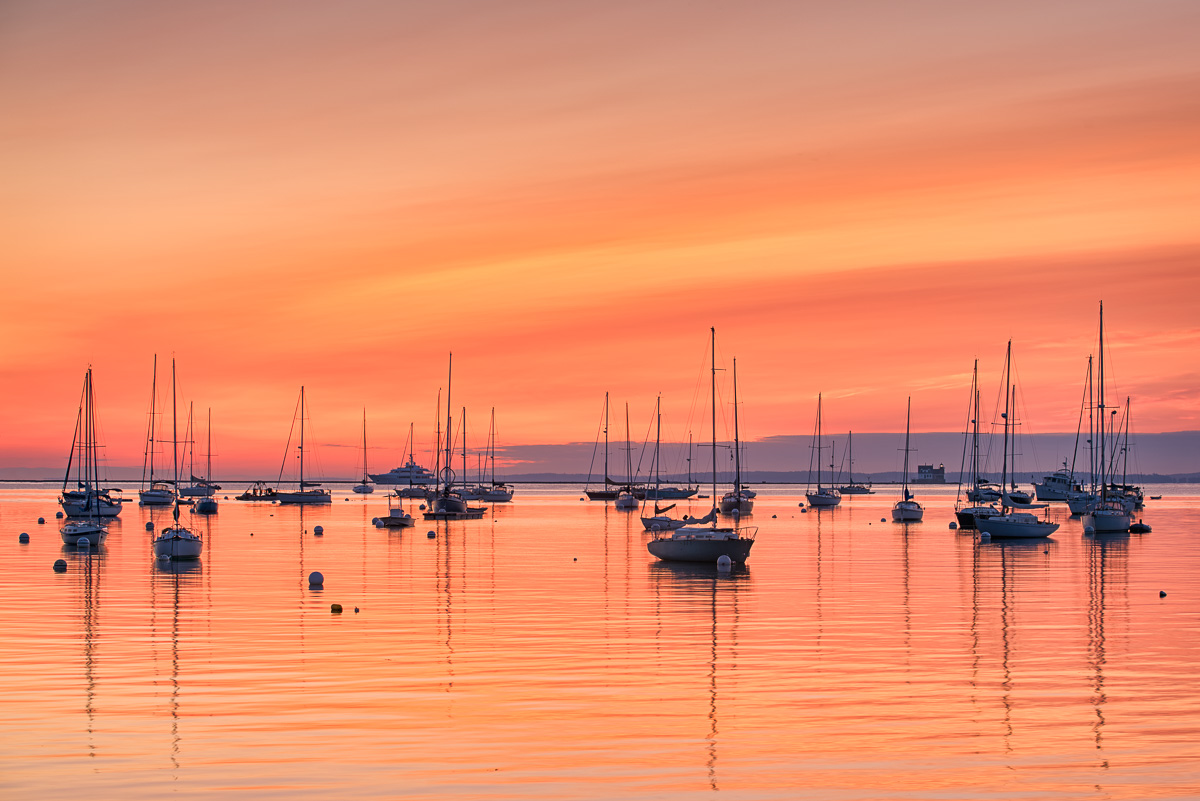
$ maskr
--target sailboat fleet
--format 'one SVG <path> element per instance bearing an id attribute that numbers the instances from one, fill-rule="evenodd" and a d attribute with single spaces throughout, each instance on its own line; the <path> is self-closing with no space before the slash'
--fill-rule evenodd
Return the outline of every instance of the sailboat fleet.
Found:
<path id="1" fill-rule="evenodd" d="M 1141 490 L 1126 483 L 1131 402 L 1126 398 L 1123 418 L 1107 400 L 1104 317 L 1101 303 L 1097 360 L 1089 356 L 1075 456 L 1034 486 L 1038 502 L 1016 485 L 1017 389 L 1013 381 L 1012 340 L 1007 343 L 1003 373 L 1003 411 L 997 410 L 1001 446 L 999 482 L 986 479 L 980 443 L 980 397 L 978 359 L 973 365 L 958 496 L 954 505 L 955 527 L 996 538 L 1045 538 L 1061 527 L 1047 517 L 1049 502 L 1065 502 L 1089 533 L 1129 532 L 1134 513 L 1142 502 Z M 748 559 L 757 528 L 738 525 L 740 517 L 752 515 L 755 493 L 743 483 L 736 358 L 732 370 L 733 404 L 732 487 L 718 494 L 716 329 L 710 329 L 711 494 L 712 508 L 704 517 L 673 516 L 676 505 L 659 502 L 691 498 L 700 490 L 691 481 L 691 438 L 689 432 L 687 489 L 662 485 L 662 396 L 655 400 L 653 449 L 648 476 L 640 481 L 633 471 L 628 402 L 625 409 L 625 480 L 612 480 L 609 467 L 609 394 L 605 393 L 602 428 L 604 451 L 602 489 L 584 488 L 589 500 L 611 501 L 616 509 L 639 510 L 643 528 L 653 535 L 646 549 L 660 560 L 706 562 L 722 558 L 738 564 Z M 371 494 L 376 484 L 391 485 L 387 514 L 373 520 L 380 527 L 403 528 L 414 526 L 414 517 L 401 507 L 401 498 L 423 499 L 426 520 L 479 520 L 487 510 L 468 501 L 511 502 L 515 489 L 495 477 L 496 424 L 493 406 L 477 484 L 467 485 L 466 411 L 463 407 L 458 428 L 461 448 L 455 449 L 455 411 L 451 404 L 452 355 L 449 364 L 443 432 L 440 395 L 435 470 L 418 466 L 413 455 L 413 428 L 410 423 L 406 465 L 384 474 L 369 474 L 365 408 L 361 428 L 361 479 L 352 488 L 354 493 Z M 212 467 L 212 409 L 207 414 L 204 475 L 196 476 L 194 404 L 189 405 L 184 439 L 178 437 L 175 366 L 172 359 L 170 477 L 165 471 L 155 356 L 139 500 L 143 506 L 171 506 L 173 522 L 154 536 L 153 553 L 164 559 L 198 559 L 203 547 L 203 539 L 179 522 L 180 504 L 193 504 L 196 514 L 213 514 L 218 510 Z M 65 545 L 99 546 L 107 538 L 107 522 L 121 513 L 120 489 L 102 487 L 92 369 L 86 371 L 60 502 L 67 519 L 60 530 Z M 237 499 L 299 505 L 328 505 L 333 493 L 311 478 L 312 452 L 307 394 L 301 385 L 283 462 L 275 487 L 258 481 Z M 809 472 L 816 461 L 816 482 L 804 495 L 811 508 L 837 508 L 845 495 L 873 494 L 873 487 L 853 482 L 852 432 L 848 437 L 849 482 L 834 486 L 834 448 L 823 439 L 823 394 L 818 394 Z M 890 512 L 894 523 L 922 522 L 925 510 L 909 486 L 912 398 L 907 401 L 900 493 Z M 1088 453 L 1086 475 L 1076 474 L 1079 441 L 1085 433 Z M 294 458 L 295 486 L 285 486 L 284 475 Z M 458 449 L 462 453 L 462 476 L 452 467 Z M 733 517 L 734 526 L 721 526 L 718 515 Z"/>

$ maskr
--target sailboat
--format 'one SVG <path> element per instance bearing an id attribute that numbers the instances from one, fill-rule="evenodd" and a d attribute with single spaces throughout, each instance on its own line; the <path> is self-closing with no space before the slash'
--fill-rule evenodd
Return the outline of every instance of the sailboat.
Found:
<path id="1" fill-rule="evenodd" d="M 1048 536 L 1059 528 L 1059 524 L 1039 518 L 1030 512 L 1013 510 L 1013 500 L 1010 493 L 1004 493 L 1001 498 L 1000 514 L 976 518 L 975 527 L 982 533 L 987 533 L 995 538 L 1039 538 Z M 1015 413 L 1015 388 L 1011 383 L 1011 339 L 1007 346 L 1005 365 L 1005 395 L 1004 432 L 1002 464 L 1001 487 L 1005 487 L 1008 479 L 1009 432 L 1010 422 Z"/>
<path id="2" fill-rule="evenodd" d="M 305 431 L 306 416 L 305 397 L 305 388 L 301 385 L 298 406 L 298 416 L 293 419 L 293 431 L 298 418 L 300 427 L 298 450 L 299 468 L 297 490 L 287 491 L 277 488 L 273 498 L 283 504 L 310 505 L 331 504 L 331 494 L 329 490 L 322 489 L 319 482 L 309 482 L 304 479 Z M 287 463 L 287 453 L 286 450 L 278 481 L 282 482 L 283 473 Z M 291 439 L 291 432 L 289 432 L 289 444 Z"/>
<path id="3" fill-rule="evenodd" d="M 685 524 L 683 520 L 677 520 L 670 517 L 667 513 L 674 508 L 675 504 L 660 508 L 657 503 L 657 499 L 661 496 L 659 491 L 661 487 L 660 464 L 661 428 L 661 395 L 656 399 L 656 437 L 652 468 L 655 479 L 655 485 L 653 490 L 648 490 L 644 499 L 641 520 L 646 531 L 654 531 L 673 530 L 681 527 Z M 647 501 L 653 506 L 653 514 L 647 515 L 644 506 Z"/>
<path id="4" fill-rule="evenodd" d="M 515 490 L 504 482 L 496 480 L 495 469 L 495 408 L 492 407 L 490 420 L 487 450 L 491 473 L 490 484 L 483 483 L 482 478 L 479 485 L 475 488 L 473 493 L 474 497 L 480 500 L 496 503 L 503 503 L 512 501 Z"/>
<path id="5" fill-rule="evenodd" d="M 186 486 L 178 486 L 178 494 L 185 497 L 206 497 L 214 495 L 216 490 L 220 489 L 219 485 L 213 484 L 210 480 L 211 474 L 206 478 L 196 477 L 194 467 L 194 445 L 195 447 L 193 404 L 189 403 L 189 409 L 188 424 L 184 441 L 187 447 L 188 461 L 188 472 L 189 480 Z"/>
<path id="6" fill-rule="evenodd" d="M 738 421 L 737 382 L 736 359 L 733 359 L 734 447 L 735 475 L 733 489 L 722 496 L 720 500 L 720 509 L 721 513 L 747 514 L 753 511 L 755 493 L 742 486 L 740 458 L 741 451 Z"/>
<path id="7" fill-rule="evenodd" d="M 979 487 L 979 445 L 978 441 L 979 417 L 978 360 L 975 360 L 972 379 L 968 418 L 968 424 L 964 433 L 964 462 L 966 457 L 965 453 L 967 446 L 966 438 L 970 436 L 970 488 L 966 494 L 966 501 L 972 501 L 971 490 Z M 967 530 L 975 529 L 978 521 L 1000 514 L 996 507 L 975 501 L 973 505 L 960 504 L 960 500 L 956 497 L 955 515 L 960 528 Z M 959 494 L 963 493 L 962 480 L 965 473 L 964 466 L 960 466 Z"/>
<path id="8" fill-rule="evenodd" d="M 367 451 L 366 428 L 366 415 L 364 406 L 363 413 L 362 435 L 363 451 L 363 476 L 359 484 L 353 486 L 352 490 L 356 493 L 363 494 L 371 493 L 375 490 L 370 477 L 367 471 Z"/>
<path id="9" fill-rule="evenodd" d="M 628 403 L 626 403 L 625 413 L 626 427 L 626 442 L 625 446 L 627 466 L 628 483 L 617 492 L 614 503 L 614 508 L 621 510 L 629 510 L 638 509 L 639 501 L 633 490 L 632 460 L 631 455 L 632 449 L 629 438 L 629 414 Z"/>
<path id="10" fill-rule="evenodd" d="M 179 523 L 179 500 L 176 496 L 172 507 L 173 524 L 162 529 L 152 542 L 153 552 L 156 558 L 168 560 L 189 560 L 198 559 L 202 553 L 203 543 L 202 537 Z M 172 358 L 172 436 L 174 475 L 175 485 L 179 480 L 179 466 L 175 386 L 175 362 Z"/>
<path id="11" fill-rule="evenodd" d="M 906 418 L 906 430 L 903 467 L 902 492 L 902 498 L 894 504 L 892 511 L 892 518 L 894 522 L 920 522 L 923 518 L 923 508 L 908 490 L 910 441 L 911 397 L 909 397 Z"/>
<path id="12" fill-rule="evenodd" d="M 826 447 L 821 444 L 822 404 L 822 396 L 819 392 L 818 399 L 818 405 L 816 421 L 816 431 L 814 443 L 811 448 L 816 453 L 817 469 L 817 491 L 805 493 L 810 506 L 819 508 L 837 506 L 841 501 L 841 494 L 836 488 L 823 488 L 821 476 L 821 451 Z M 832 445 L 831 450 L 831 463 L 830 467 L 832 472 Z"/>
<path id="13" fill-rule="evenodd" d="M 91 435 L 93 444 L 90 449 L 87 444 L 88 430 L 85 408 L 92 404 L 91 380 L 89 367 L 81 399 L 59 501 L 65 516 L 69 518 L 114 518 L 118 516 L 125 500 L 119 496 L 120 488 L 101 488 L 100 483 L 98 461 L 99 446 L 95 438 L 93 419 Z M 75 471 L 73 489 L 71 474 Z"/>
<path id="14" fill-rule="evenodd" d="M 142 485 L 139 494 L 140 504 L 148 506 L 164 506 L 172 504 L 177 494 L 174 485 L 162 480 L 155 480 L 154 461 L 156 446 L 155 432 L 156 414 L 156 386 L 157 358 L 155 354 L 153 363 L 152 388 L 147 436 L 147 444 L 144 460 Z"/>
<path id="15" fill-rule="evenodd" d="M 1109 496 L 1110 471 L 1106 461 L 1106 421 L 1109 416 L 1106 411 L 1105 396 L 1103 302 L 1100 307 L 1099 342 L 1099 362 L 1097 384 L 1099 451 L 1098 455 L 1099 475 L 1099 493 L 1090 509 L 1082 516 L 1083 526 L 1090 527 L 1096 533 L 1118 533 L 1128 531 L 1132 520 L 1131 511 L 1119 500 Z"/>
<path id="16" fill-rule="evenodd" d="M 211 435 L 211 409 L 209 407 L 206 430 L 207 439 L 206 452 L 206 464 L 205 477 L 198 483 L 219 490 L 219 485 L 211 483 L 212 472 L 211 458 L 212 454 Z M 201 514 L 213 514 L 218 512 L 218 502 L 214 495 L 210 494 L 197 500 L 193 508 L 194 512 Z"/>
<path id="17" fill-rule="evenodd" d="M 69 517 L 60 530 L 61 539 L 66 545 L 77 546 L 85 539 L 87 546 L 98 546 L 103 544 L 107 536 L 107 530 L 103 522 L 101 495 L 96 489 L 99 485 L 98 464 L 98 448 L 95 432 L 95 417 L 91 369 L 89 365 L 86 374 L 76 426 L 76 435 L 73 442 L 71 460 L 78 456 L 83 498 L 77 501 L 86 514 Z M 119 501 L 116 505 L 118 512 L 120 507 Z M 64 500 L 64 510 L 68 506 Z"/>
<path id="18" fill-rule="evenodd" d="M 464 497 L 454 486 L 456 477 L 451 465 L 453 441 L 452 436 L 453 429 L 451 412 L 452 352 L 449 358 L 447 393 L 446 420 L 445 465 L 439 472 L 439 484 L 435 488 L 435 494 L 431 501 L 431 509 L 424 514 L 425 520 L 451 520 L 480 519 L 487 510 L 486 507 L 469 507 Z"/>
<path id="19" fill-rule="evenodd" d="M 842 495 L 874 494 L 874 490 L 868 485 L 853 482 L 853 469 L 852 430 L 848 434 L 848 448 L 847 446 L 849 472 L 848 473 L 848 483 L 836 488 Z"/>
<path id="20" fill-rule="evenodd" d="M 609 393 L 605 392 L 605 396 L 603 412 L 604 462 L 604 489 L 590 489 L 590 472 L 588 484 L 585 484 L 585 494 L 589 500 L 616 500 L 619 494 L 623 490 L 633 491 L 632 486 L 621 486 L 620 482 L 615 481 L 609 477 Z"/>
<path id="21" fill-rule="evenodd" d="M 657 558 L 664 561 L 696 562 L 713 564 L 724 556 L 734 563 L 743 563 L 747 560 L 757 532 L 757 527 L 717 527 L 718 510 L 715 504 L 707 516 L 697 519 L 685 518 L 685 525 L 657 535 L 647 543 L 648 551 Z M 712 472 L 712 497 L 716 498 L 717 487 L 715 327 L 710 329 L 712 350 L 711 359 L 711 376 L 712 404 L 711 424 Z"/>

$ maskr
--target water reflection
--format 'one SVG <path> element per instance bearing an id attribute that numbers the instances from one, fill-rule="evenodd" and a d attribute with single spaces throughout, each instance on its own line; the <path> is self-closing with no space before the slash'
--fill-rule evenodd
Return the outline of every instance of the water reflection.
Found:
<path id="1" fill-rule="evenodd" d="M 202 566 L 199 561 L 181 562 L 155 559 L 151 586 L 152 600 L 152 616 L 151 621 L 152 637 L 155 644 L 155 662 L 158 656 L 158 645 L 165 642 L 169 644 L 170 654 L 168 713 L 171 719 L 171 741 L 170 758 L 174 780 L 178 780 L 182 739 L 180 723 L 180 707 L 181 683 L 180 678 L 182 629 L 186 618 L 194 617 L 199 612 L 188 600 L 201 585 Z M 169 618 L 168 632 L 160 632 L 160 616 L 165 609 Z"/>
<path id="2" fill-rule="evenodd" d="M 718 571 L 715 567 L 699 564 L 659 562 L 649 563 L 649 574 L 655 589 L 657 614 L 660 619 L 655 638 L 661 638 L 663 629 L 662 614 L 674 612 L 682 615 L 702 602 L 707 613 L 708 634 L 705 681 L 707 700 L 706 718 L 708 731 L 704 736 L 706 777 L 710 789 L 715 792 L 720 790 L 718 775 L 721 685 L 722 670 L 728 675 L 736 672 L 738 667 L 739 593 L 750 585 L 750 569 L 743 564 L 728 571 Z M 664 594 L 667 601 L 684 602 L 684 607 L 663 603 Z"/>
<path id="3" fill-rule="evenodd" d="M 83 659 L 85 694 L 84 710 L 87 718 L 88 756 L 94 758 L 97 754 L 95 742 L 95 722 L 97 687 L 96 671 L 97 665 L 97 650 L 99 639 L 100 586 L 102 573 L 102 563 L 100 555 L 96 550 L 69 548 L 75 557 L 74 572 L 79 577 L 77 581 L 78 599 L 77 604 L 83 631 Z"/>
<path id="4" fill-rule="evenodd" d="M 1091 701 L 1095 715 L 1092 730 L 1096 750 L 1102 751 L 1104 746 L 1105 708 L 1108 701 L 1104 672 L 1107 662 L 1107 615 L 1110 592 L 1122 596 L 1128 583 L 1128 556 L 1129 538 L 1127 534 L 1103 535 L 1083 538 L 1087 562 L 1087 585 L 1088 595 L 1087 628 L 1088 632 L 1087 661 L 1092 673 Z M 1108 766 L 1108 759 L 1101 757 L 1099 767 L 1106 770 Z"/>

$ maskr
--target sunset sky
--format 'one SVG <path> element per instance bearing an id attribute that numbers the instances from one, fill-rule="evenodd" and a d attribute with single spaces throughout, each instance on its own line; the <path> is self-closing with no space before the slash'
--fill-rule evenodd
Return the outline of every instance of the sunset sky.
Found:
<path id="1" fill-rule="evenodd" d="M 643 434 L 660 392 L 667 438 L 705 433 L 708 327 L 716 326 L 721 366 L 737 358 L 743 432 L 750 439 L 810 432 L 820 391 L 829 430 L 903 431 L 905 399 L 912 395 L 914 431 L 958 430 L 976 357 L 990 418 L 1007 339 L 1012 338 L 1026 421 L 1033 432 L 1074 431 L 1100 300 L 1105 303 L 1113 398 L 1132 396 L 1136 431 L 1200 430 L 1200 4 L 1192 2 L 769 2 L 719 5 L 688 2 L 27 2 L 0 4 L 0 225 L 4 304 L 0 322 L 0 466 L 54 466 L 66 461 L 84 371 L 93 364 L 108 461 L 141 464 L 153 360 L 178 359 L 180 398 L 212 410 L 219 463 L 230 471 L 278 469 L 300 385 L 306 386 L 318 442 L 327 473 L 351 472 L 366 406 L 375 470 L 396 463 L 411 421 L 426 445 L 453 350 L 455 408 L 465 405 L 480 446 L 494 405 L 501 445 L 592 442 L 606 390 Z"/>

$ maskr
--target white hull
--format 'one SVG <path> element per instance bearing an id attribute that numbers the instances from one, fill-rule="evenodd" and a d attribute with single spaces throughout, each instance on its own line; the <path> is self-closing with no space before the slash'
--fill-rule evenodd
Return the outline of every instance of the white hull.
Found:
<path id="1" fill-rule="evenodd" d="M 864 485 L 848 485 L 836 488 L 842 495 L 859 495 L 874 494 L 874 490 Z"/>
<path id="2" fill-rule="evenodd" d="M 180 496 L 187 497 L 210 497 L 215 494 L 215 490 L 212 486 L 204 485 L 192 485 L 194 486 L 184 487 L 179 490 Z"/>
<path id="3" fill-rule="evenodd" d="M 919 504 L 914 501 L 900 501 L 895 504 L 892 510 L 892 516 L 893 522 L 919 522 L 923 520 L 923 509 Z"/>
<path id="4" fill-rule="evenodd" d="M 614 508 L 621 510 L 636 510 L 639 506 L 639 501 L 632 493 L 622 492 L 617 497 L 614 502 Z"/>
<path id="5" fill-rule="evenodd" d="M 174 492 L 164 489 L 152 489 L 139 491 L 139 499 L 142 504 L 148 506 L 168 506 L 173 504 L 175 500 L 175 496 Z"/>
<path id="6" fill-rule="evenodd" d="M 170 527 L 163 530 L 153 543 L 153 549 L 156 559 L 182 560 L 198 559 L 201 555 L 204 540 L 184 527 Z"/>
<path id="7" fill-rule="evenodd" d="M 363 483 L 352 487 L 352 491 L 359 494 L 368 494 L 374 492 L 374 485 Z"/>
<path id="8" fill-rule="evenodd" d="M 665 515 L 657 515 L 659 516 L 645 517 L 640 518 L 646 531 L 672 531 L 681 528 L 685 525 L 685 521 L 671 518 Z"/>
<path id="9" fill-rule="evenodd" d="M 1092 526 L 1094 533 L 1115 533 L 1128 531 L 1132 521 L 1131 515 L 1122 511 L 1107 509 L 1098 509 L 1083 515 L 1082 522 L 1084 526 Z"/>
<path id="10" fill-rule="evenodd" d="M 66 517 L 86 517 L 115 518 L 120 514 L 122 503 L 94 496 L 90 499 L 61 499 L 60 504 Z"/>
<path id="11" fill-rule="evenodd" d="M 95 547 L 103 544 L 107 536 L 107 530 L 101 525 L 95 523 L 79 522 L 69 522 L 60 529 L 60 534 L 64 544 L 71 546 L 77 546 L 81 538 L 87 538 L 91 547 Z"/>
<path id="12" fill-rule="evenodd" d="M 739 495 L 733 492 L 727 493 L 720 499 L 719 506 L 720 512 L 724 514 L 732 514 L 735 510 L 740 514 L 748 514 L 752 512 L 754 504 L 752 497 L 747 497 L 745 490 Z"/>
<path id="13" fill-rule="evenodd" d="M 1034 515 L 1027 513 L 1015 512 L 1010 514 L 994 516 L 977 522 L 977 528 L 981 533 L 986 533 L 995 538 L 1041 538 L 1046 537 L 1053 533 L 1059 528 L 1059 524 L 1039 519 Z"/>

